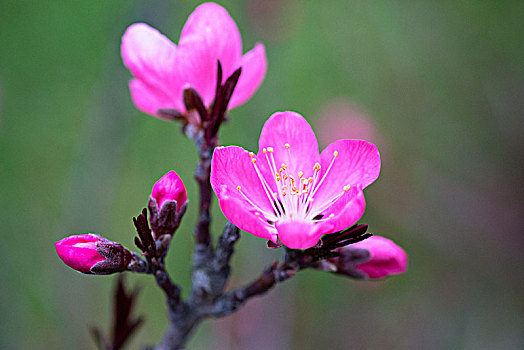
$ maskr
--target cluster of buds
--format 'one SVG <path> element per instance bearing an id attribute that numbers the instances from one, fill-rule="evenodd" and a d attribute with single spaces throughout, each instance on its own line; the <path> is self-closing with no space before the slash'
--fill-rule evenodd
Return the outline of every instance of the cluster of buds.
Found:
<path id="1" fill-rule="evenodd" d="M 58 255 L 66 265 L 80 272 L 87 274 L 105 275 L 128 270 L 137 270 L 131 262 L 136 262 L 136 256 L 120 244 L 96 234 L 89 233 L 70 236 L 56 242 L 55 247 Z M 150 213 L 151 232 L 155 247 L 159 247 L 162 255 L 167 251 L 172 236 L 178 227 L 187 207 L 187 194 L 184 184 L 176 172 L 170 171 L 154 184 L 148 205 Z"/>

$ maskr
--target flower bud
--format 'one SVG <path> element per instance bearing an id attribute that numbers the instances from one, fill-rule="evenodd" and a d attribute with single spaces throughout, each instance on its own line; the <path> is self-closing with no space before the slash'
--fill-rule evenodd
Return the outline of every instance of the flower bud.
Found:
<path id="1" fill-rule="evenodd" d="M 187 193 L 184 185 L 178 174 L 172 170 L 167 173 L 155 183 L 152 190 L 151 197 L 156 200 L 159 209 L 161 212 L 163 205 L 172 202 L 176 202 L 176 210 L 179 211 L 181 207 L 187 200 Z"/>
<path id="2" fill-rule="evenodd" d="M 172 235 L 179 225 L 181 218 L 185 212 L 187 204 L 187 193 L 184 184 L 176 172 L 172 170 L 167 173 L 154 184 L 148 205 L 150 216 L 150 223 L 155 239 L 163 235 Z"/>
<path id="3" fill-rule="evenodd" d="M 63 262 L 70 267 L 82 273 L 102 275 L 125 271 L 127 266 L 131 260 L 132 254 L 120 244 L 109 240 L 96 234 L 83 234 L 79 235 L 73 235 L 65 238 L 55 243 L 57 253 Z"/>
<path id="4" fill-rule="evenodd" d="M 372 236 L 362 241 L 336 249 L 340 256 L 322 261 L 315 268 L 328 271 L 358 279 L 380 279 L 392 275 L 403 274 L 407 269 L 407 255 L 403 249 L 390 240 L 379 236 Z"/>
<path id="5" fill-rule="evenodd" d="M 356 269 L 360 271 L 366 275 L 366 277 L 372 279 L 383 278 L 389 275 L 395 275 L 404 273 L 407 269 L 408 258 L 404 250 L 392 241 L 386 238 L 378 236 L 373 236 L 365 240 L 354 244 L 350 246 L 354 249 L 364 249 L 369 252 L 370 258 L 365 262 L 356 265 Z"/>

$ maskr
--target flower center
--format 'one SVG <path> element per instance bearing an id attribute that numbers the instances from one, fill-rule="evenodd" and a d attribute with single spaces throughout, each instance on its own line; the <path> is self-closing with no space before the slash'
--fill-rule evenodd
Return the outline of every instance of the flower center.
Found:
<path id="1" fill-rule="evenodd" d="M 291 174 L 288 170 L 288 166 L 283 163 L 277 167 L 273 153 L 274 151 L 273 147 L 267 147 L 262 149 L 268 168 L 272 175 L 270 181 L 274 181 L 276 189 L 275 193 L 271 187 L 263 176 L 257 163 L 257 158 L 253 152 L 248 153 L 250 158 L 265 193 L 273 209 L 273 213 L 263 210 L 246 196 L 242 190 L 241 186 L 237 186 L 237 189 L 243 196 L 258 212 L 253 213 L 257 216 L 268 223 L 273 224 L 277 221 L 290 221 L 294 220 L 309 221 L 316 223 L 328 220 L 334 217 L 333 213 L 329 214 L 327 217 L 321 213 L 328 208 L 346 192 L 351 188 L 349 184 L 343 187 L 342 191 L 329 200 L 319 205 L 312 206 L 315 199 L 315 195 L 325 180 L 333 165 L 338 156 L 338 151 L 333 151 L 333 157 L 328 168 L 321 178 L 321 165 L 317 162 L 313 167 L 313 174 L 309 177 L 305 177 L 303 171 L 298 171 L 298 174 Z M 293 159 L 291 155 L 291 144 L 285 143 L 285 148 L 289 155 L 289 159 Z"/>

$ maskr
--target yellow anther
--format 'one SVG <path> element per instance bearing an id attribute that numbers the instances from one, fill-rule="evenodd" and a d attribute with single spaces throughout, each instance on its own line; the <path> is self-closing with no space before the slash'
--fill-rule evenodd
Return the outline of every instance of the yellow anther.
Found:
<path id="1" fill-rule="evenodd" d="M 286 196 L 286 192 L 283 192 L 283 196 Z"/>
<path id="2" fill-rule="evenodd" d="M 287 165 L 283 163 L 282 163 L 281 167 L 284 169 L 288 168 L 287 167 Z"/>
<path id="3" fill-rule="evenodd" d="M 258 217 L 260 216 L 260 213 L 256 212 L 253 214 Z"/>
<path id="4" fill-rule="evenodd" d="M 280 167 L 279 172 L 283 172 L 284 170 L 285 169 L 281 168 Z"/>
<path id="5" fill-rule="evenodd" d="M 288 143 L 286 143 L 285 146 L 286 149 L 289 149 L 290 148 L 290 144 Z"/>
<path id="6" fill-rule="evenodd" d="M 252 158 L 254 157 L 254 153 L 253 152 L 249 152 L 249 157 Z"/>
<path id="7" fill-rule="evenodd" d="M 283 191 L 287 190 L 288 187 L 284 185 L 283 187 L 282 185 L 282 189 Z"/>
<path id="8" fill-rule="evenodd" d="M 266 154 L 267 153 L 267 149 L 265 148 L 263 148 L 263 153 Z"/>
<path id="9" fill-rule="evenodd" d="M 267 152 L 273 153 L 272 152 L 274 151 L 273 147 L 267 147 Z"/>
<path id="10" fill-rule="evenodd" d="M 334 217 L 335 216 L 332 212 L 332 214 L 330 214 L 328 218 L 330 219 Z"/>
<path id="11" fill-rule="evenodd" d="M 345 192 L 349 191 L 351 187 L 350 185 L 345 185 L 347 186 L 343 186 L 345 187 L 343 188 Z"/>
<path id="12" fill-rule="evenodd" d="M 287 180 L 288 176 L 285 174 L 283 174 L 284 181 L 285 180 Z"/>
<path id="13" fill-rule="evenodd" d="M 302 178 L 303 174 L 302 170 L 301 172 L 300 170 L 298 174 L 299 178 Z"/>
<path id="14" fill-rule="evenodd" d="M 294 185 L 292 188 L 292 191 L 297 192 L 297 189 Z"/>
<path id="15" fill-rule="evenodd" d="M 312 183 L 313 182 L 313 178 L 311 176 L 308 180 L 309 183 Z"/>
<path id="16" fill-rule="evenodd" d="M 241 190 L 241 186 L 237 186 L 237 190 L 241 191 L 239 190 Z"/>
<path id="17" fill-rule="evenodd" d="M 313 168 L 314 171 L 320 171 L 321 167 L 322 166 L 318 163 L 316 163 Z"/>
<path id="18" fill-rule="evenodd" d="M 281 181 L 281 178 L 280 177 L 276 177 L 276 181 Z"/>
<path id="19" fill-rule="evenodd" d="M 335 150 L 333 154 L 335 158 L 336 157 L 338 156 L 338 151 Z"/>
<path id="20" fill-rule="evenodd" d="M 252 158 L 251 160 L 253 164 L 256 163 L 257 159 L 256 161 L 256 158 Z"/>
<path id="21" fill-rule="evenodd" d="M 309 202 L 313 202 L 314 200 L 314 198 L 309 198 L 308 200 Z"/>

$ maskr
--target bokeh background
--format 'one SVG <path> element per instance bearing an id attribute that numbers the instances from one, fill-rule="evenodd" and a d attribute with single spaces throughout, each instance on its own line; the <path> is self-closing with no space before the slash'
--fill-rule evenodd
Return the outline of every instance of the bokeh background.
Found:
<path id="1" fill-rule="evenodd" d="M 378 144 L 384 158 L 380 179 L 366 191 L 368 206 L 363 222 L 370 224 L 371 231 L 396 240 L 410 255 L 409 273 L 380 282 L 358 282 L 320 272 L 306 270 L 228 318 L 204 322 L 188 345 L 188 349 L 524 349 L 523 203 L 524 107 L 524 1 L 392 1 L 234 0 L 221 2 L 235 19 L 243 35 L 245 52 L 259 40 L 266 44 L 269 66 L 265 82 L 251 101 L 230 113 L 230 122 L 222 129 L 221 142 L 256 150 L 258 136 L 264 120 L 276 110 L 300 111 L 317 130 L 322 147 L 337 138 L 365 138 Z M 176 41 L 188 14 L 198 5 L 198 1 L 78 1 L 58 2 L 5 0 L 0 3 L 0 349 L 94 349 L 87 326 L 97 324 L 107 328 L 110 315 L 110 295 L 116 278 L 79 275 L 60 262 L 52 244 L 70 233 L 97 232 L 132 248 L 133 230 L 131 219 L 145 206 L 153 182 L 170 169 L 176 169 L 189 189 L 191 204 L 168 258 L 169 269 L 187 293 L 193 224 L 197 207 L 196 187 L 192 180 L 196 157 L 192 143 L 181 135 L 178 126 L 146 116 L 134 109 L 126 86 L 130 76 L 120 60 L 120 37 L 131 22 L 145 21 Z M 163 296 L 149 276 L 128 275 L 128 283 L 142 287 L 136 314 L 147 320 L 129 344 L 130 349 L 157 342 L 167 324 Z M 281 253 L 267 250 L 263 241 L 244 233 L 235 254 L 232 286 L 242 285 L 257 275 Z M 215 205 L 215 238 L 225 221 Z"/>

